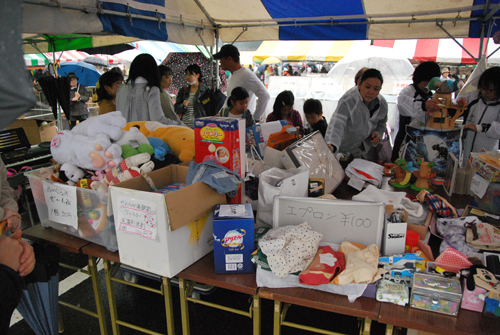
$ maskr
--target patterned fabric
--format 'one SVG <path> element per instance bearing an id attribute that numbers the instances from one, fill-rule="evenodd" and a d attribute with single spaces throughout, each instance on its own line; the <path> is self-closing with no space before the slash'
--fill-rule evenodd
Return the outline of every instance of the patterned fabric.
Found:
<path id="1" fill-rule="evenodd" d="M 194 99 L 195 93 L 189 93 L 189 100 L 188 98 L 189 103 L 186 111 L 182 116 L 181 122 L 182 121 L 183 122 L 189 127 L 193 129 L 194 127 L 194 107 L 193 109 L 194 103 Z"/>
<path id="2" fill-rule="evenodd" d="M 446 218 L 452 218 L 457 217 L 456 210 L 452 207 L 445 201 L 440 197 L 436 195 L 433 195 L 429 193 L 427 193 L 424 198 L 424 202 L 429 206 L 430 210 L 438 215 L 438 216 Z"/>
<path id="3" fill-rule="evenodd" d="M 299 283 L 307 285 L 318 285 L 327 284 L 338 274 L 345 269 L 345 261 L 343 253 L 334 251 L 330 246 L 323 246 L 319 248 L 313 261 L 306 270 L 301 272 L 299 276 Z"/>
<path id="4" fill-rule="evenodd" d="M 172 77 L 172 84 L 168 91 L 169 93 L 177 95 L 179 90 L 186 85 L 185 70 L 190 64 L 196 64 L 200 67 L 203 77 L 203 82 L 210 86 L 210 61 L 201 53 L 170 52 L 162 64 L 171 68 L 173 74 Z M 220 66 L 218 75 L 221 83 L 220 90 L 226 93 L 227 85 L 225 72 Z M 216 79 L 215 74 L 215 66 L 213 67 L 214 75 L 214 79 Z"/>
<path id="5" fill-rule="evenodd" d="M 291 273 L 305 270 L 313 260 L 318 249 L 319 244 L 324 236 L 320 233 L 314 231 L 308 223 L 306 222 L 296 226 L 285 226 L 272 229 L 265 234 L 258 242 L 262 251 L 267 257 L 268 263 L 274 275 L 283 278 L 287 277 Z"/>

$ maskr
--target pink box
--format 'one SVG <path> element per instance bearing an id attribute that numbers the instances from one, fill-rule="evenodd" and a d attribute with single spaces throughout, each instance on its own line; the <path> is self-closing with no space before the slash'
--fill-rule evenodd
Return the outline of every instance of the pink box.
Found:
<path id="1" fill-rule="evenodd" d="M 465 282 L 466 280 L 465 278 L 464 280 L 464 288 L 462 301 L 461 306 L 462 309 L 465 309 L 478 312 L 482 312 L 483 311 L 484 301 L 479 298 L 479 294 L 485 294 L 487 291 L 484 289 L 477 286 L 476 287 L 474 291 L 469 291 Z"/>

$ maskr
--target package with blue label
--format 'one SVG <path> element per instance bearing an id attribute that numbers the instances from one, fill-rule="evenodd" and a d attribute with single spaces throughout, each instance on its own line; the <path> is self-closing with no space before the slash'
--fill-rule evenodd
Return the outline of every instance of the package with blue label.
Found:
<path id="1" fill-rule="evenodd" d="M 214 252 L 215 273 L 254 273 L 254 265 L 251 261 L 250 256 L 254 249 L 254 218 L 252 208 L 250 204 L 223 204 L 214 206 L 213 224 Z"/>

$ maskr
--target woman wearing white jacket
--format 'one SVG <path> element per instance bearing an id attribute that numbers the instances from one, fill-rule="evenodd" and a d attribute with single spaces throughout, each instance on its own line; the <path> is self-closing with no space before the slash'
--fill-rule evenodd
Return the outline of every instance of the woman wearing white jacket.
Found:
<path id="1" fill-rule="evenodd" d="M 120 86 L 117 93 L 116 104 L 117 111 L 120 111 L 128 122 L 139 121 L 157 121 L 166 125 L 184 125 L 182 122 L 169 119 L 165 116 L 161 107 L 160 98 L 160 93 L 161 87 L 159 73 L 156 62 L 152 56 L 148 54 L 141 54 L 134 59 L 131 65 L 129 75 L 126 84 Z"/>
<path id="2" fill-rule="evenodd" d="M 486 70 L 481 76 L 478 83 L 478 91 L 459 96 L 467 101 L 468 109 L 464 115 L 465 123 L 464 130 L 463 153 L 464 159 L 468 159 L 471 152 L 479 152 L 484 149 L 487 151 L 497 151 L 500 137 L 500 67 L 494 67 Z"/>
<path id="3" fill-rule="evenodd" d="M 333 114 L 329 123 L 325 136 L 325 140 L 334 153 L 352 154 L 354 158 L 363 158 L 369 160 L 375 161 L 376 157 L 374 148 L 379 142 L 386 129 L 388 105 L 384 97 L 379 95 L 383 82 L 382 74 L 377 69 L 368 69 L 363 74 L 358 85 L 347 91 L 340 99 L 336 110 Z"/>

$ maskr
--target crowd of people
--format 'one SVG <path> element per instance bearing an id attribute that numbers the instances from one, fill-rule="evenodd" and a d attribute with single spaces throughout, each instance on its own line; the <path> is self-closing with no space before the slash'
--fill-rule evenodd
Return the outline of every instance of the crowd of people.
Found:
<path id="1" fill-rule="evenodd" d="M 214 57 L 229 77 L 224 106 L 218 111 L 217 116 L 246 119 L 247 128 L 258 122 L 284 120 L 298 129 L 300 136 L 319 129 L 333 152 L 374 161 L 382 137 L 387 129 L 388 103 L 380 93 L 384 81 L 383 74 L 376 69 L 363 68 L 356 74 L 353 87 L 341 97 L 329 121 L 324 119 L 322 103 L 315 98 L 304 101 L 303 110 L 306 121 L 305 125 L 299 112 L 294 108 L 295 98 L 292 91 L 284 91 L 278 94 L 272 107 L 272 112 L 264 118 L 270 96 L 267 89 L 271 76 L 281 75 L 285 76 L 305 73 L 326 72 L 325 66 L 310 65 L 295 69 L 289 65 L 261 65 L 256 68 L 241 66 L 239 49 L 230 44 L 224 45 Z M 194 128 L 194 119 L 210 115 L 200 99 L 210 90 L 199 65 L 191 64 L 185 68 L 186 85 L 180 88 L 174 102 L 167 91 L 172 83 L 172 69 L 163 65 L 157 66 L 153 56 L 142 54 L 135 58 L 130 67 L 129 75 L 126 81 L 121 71 L 114 68 L 102 75 L 96 85 L 97 100 L 100 115 L 118 109 L 128 121 L 156 121 L 168 125 L 181 125 Z M 436 62 L 428 61 L 417 66 L 412 77 L 413 83 L 402 90 L 397 99 L 397 114 L 396 133 L 392 155 L 393 161 L 399 158 L 401 145 L 406 137 L 406 126 L 424 127 L 429 113 L 440 109 L 438 105 L 432 98 L 434 87 L 428 87 L 436 80 L 441 83 L 446 82 L 455 91 L 459 91 L 466 81 L 455 74 L 450 75 L 450 68 L 441 68 Z M 484 72 L 479 82 L 479 89 L 462 97 L 469 107 L 464 118 L 464 157 L 483 148 L 489 150 L 497 148 L 500 135 L 500 113 L 499 100 L 500 80 L 496 74 L 500 68 L 494 67 Z M 84 86 L 78 83 L 78 79 L 73 72 L 67 75 L 70 84 L 71 114 L 69 121 L 71 127 L 87 118 L 87 109 L 85 103 L 90 99 Z"/>

